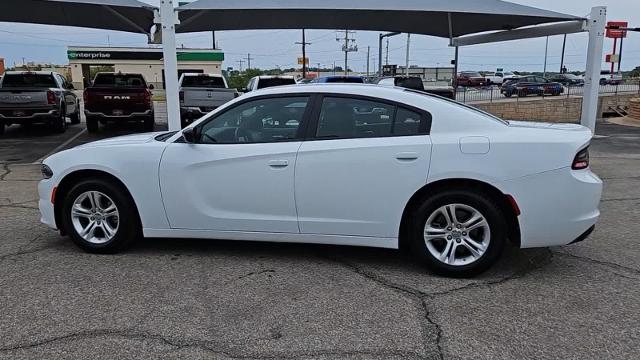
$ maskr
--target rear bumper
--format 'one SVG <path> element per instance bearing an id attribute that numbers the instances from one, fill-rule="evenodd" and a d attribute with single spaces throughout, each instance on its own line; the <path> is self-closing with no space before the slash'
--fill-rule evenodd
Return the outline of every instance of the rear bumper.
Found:
<path id="1" fill-rule="evenodd" d="M 570 244 L 578 239 L 583 240 L 588 236 L 588 232 L 596 223 L 600 215 L 599 206 L 603 185 L 601 180 L 589 169 L 585 170 L 573 171 L 569 167 L 557 170 L 551 171 L 503 182 L 503 190 L 514 197 L 521 210 L 519 221 L 521 233 L 521 248 L 528 248 L 558 246 Z"/>
<path id="2" fill-rule="evenodd" d="M 135 120 L 141 118 L 148 118 L 153 116 L 153 110 L 147 110 L 143 112 L 133 112 L 129 114 L 117 115 L 109 115 L 104 113 L 98 112 L 92 112 L 85 109 L 85 116 L 90 117 L 107 120 Z"/>
<path id="3" fill-rule="evenodd" d="M 11 111 L 25 111 L 26 113 L 30 113 L 30 115 L 20 116 L 11 116 L 0 113 L 0 119 L 1 121 L 14 123 L 29 122 L 48 121 L 59 117 L 60 113 L 58 109 L 11 109 Z"/>

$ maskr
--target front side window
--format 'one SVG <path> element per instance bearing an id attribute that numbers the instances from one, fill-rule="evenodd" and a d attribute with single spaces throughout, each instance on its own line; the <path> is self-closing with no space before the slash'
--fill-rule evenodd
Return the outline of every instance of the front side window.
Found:
<path id="1" fill-rule="evenodd" d="M 232 108 L 218 115 L 199 127 L 200 143 L 211 144 L 265 143 L 287 141 L 298 139 L 298 130 L 309 102 L 309 97 L 283 97 L 279 98 L 268 98 L 249 101 Z"/>
<path id="2" fill-rule="evenodd" d="M 363 138 L 394 136 L 404 136 L 420 134 L 424 134 L 423 117 L 419 114 L 391 104 L 369 100 L 335 97 L 327 97 L 323 99 L 315 138 L 328 139 Z"/>

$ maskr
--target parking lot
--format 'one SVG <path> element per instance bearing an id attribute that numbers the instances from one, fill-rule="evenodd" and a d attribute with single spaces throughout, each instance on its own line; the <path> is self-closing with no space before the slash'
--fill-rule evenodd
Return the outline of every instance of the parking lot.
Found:
<path id="1" fill-rule="evenodd" d="M 0 140 L 0 261 L 0 358 L 83 358 L 106 359 L 120 358 L 305 359 L 552 359 L 635 359 L 640 349 L 640 245 L 638 241 L 640 210 L 640 130 L 601 122 L 592 146 L 592 167 L 605 181 L 601 220 L 594 234 L 585 242 L 561 248 L 528 250 L 507 249 L 497 267 L 477 279 L 463 280 L 436 277 L 401 253 L 389 250 L 344 247 L 199 240 L 140 240 L 130 252 L 109 256 L 83 254 L 71 242 L 39 224 L 36 184 L 40 177 L 38 160 L 50 153 L 93 140 L 137 131 L 128 127 L 107 128 L 96 136 L 87 135 L 83 124 L 70 127 L 64 135 L 53 135 L 36 127 L 29 131 L 13 125 Z M 167 128 L 163 103 L 156 103 L 157 129 Z"/>

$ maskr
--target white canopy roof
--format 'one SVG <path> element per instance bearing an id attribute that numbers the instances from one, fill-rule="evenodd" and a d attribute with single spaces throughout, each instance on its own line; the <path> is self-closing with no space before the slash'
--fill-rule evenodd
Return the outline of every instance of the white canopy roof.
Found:
<path id="1" fill-rule="evenodd" d="M 181 23 L 177 28 L 177 32 L 191 32 L 215 30 L 268 29 L 337 29 L 391 31 L 430 35 L 448 38 L 477 33 L 498 30 L 509 30 L 526 26 L 582 19 L 578 17 L 498 0 L 356 0 L 351 1 L 335 0 L 310 1 L 306 0 L 199 0 L 178 8 Z"/>
<path id="2" fill-rule="evenodd" d="M 0 12 L 0 21 L 70 26 L 114 30 L 148 34 L 153 25 L 154 13 L 151 5 L 135 0 L 2 0 L 2 8 Z"/>

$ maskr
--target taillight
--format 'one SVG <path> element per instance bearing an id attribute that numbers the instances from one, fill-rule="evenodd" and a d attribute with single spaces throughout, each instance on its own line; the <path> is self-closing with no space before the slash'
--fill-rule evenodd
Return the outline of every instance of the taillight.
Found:
<path id="1" fill-rule="evenodd" d="M 184 100 L 184 91 L 179 91 L 179 101 L 183 102 Z"/>
<path id="2" fill-rule="evenodd" d="M 56 103 L 56 96 L 54 92 L 50 90 L 48 91 L 47 92 L 47 100 L 49 105 L 55 105 Z"/>
<path id="3" fill-rule="evenodd" d="M 85 89 L 83 93 L 83 99 L 85 107 L 87 107 L 89 105 L 90 101 L 90 94 L 88 90 L 89 89 Z"/>
<path id="4" fill-rule="evenodd" d="M 150 91 L 149 90 L 145 90 L 144 95 L 144 103 L 147 105 L 151 105 L 151 101 L 152 95 Z"/>
<path id="5" fill-rule="evenodd" d="M 589 152 L 587 147 L 579 152 L 578 153 L 575 157 L 572 164 L 572 169 L 575 170 L 582 170 L 588 168 L 590 163 L 589 158 Z"/>

